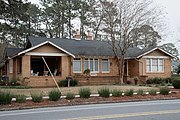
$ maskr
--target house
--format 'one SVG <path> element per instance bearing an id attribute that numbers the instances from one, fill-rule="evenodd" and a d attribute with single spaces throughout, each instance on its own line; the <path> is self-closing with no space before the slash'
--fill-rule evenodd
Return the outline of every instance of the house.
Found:
<path id="1" fill-rule="evenodd" d="M 72 76 L 78 80 L 80 85 L 88 85 L 109 84 L 113 84 L 118 82 L 118 68 L 116 62 L 114 58 L 114 54 L 110 46 L 107 41 L 85 40 L 80 40 L 61 38 L 30 37 L 29 37 L 25 49 L 15 48 L 7 48 L 5 53 L 6 59 L 5 65 L 1 69 L 1 75 L 6 75 L 10 78 L 14 77 L 22 79 L 27 77 L 29 82 L 28 86 L 39 87 L 45 87 L 56 86 L 52 78 L 49 74 L 49 72 L 42 58 L 43 56 L 52 73 L 57 81 L 59 80 L 66 79 L 67 76 Z M 171 60 L 173 56 L 160 48 L 155 48 L 141 49 L 134 47 L 136 48 L 129 48 L 126 54 L 125 68 L 124 69 L 125 73 L 124 77 L 124 81 L 134 77 L 139 77 L 142 82 L 146 80 L 149 77 L 171 77 Z M 83 77 L 83 71 L 87 69 L 91 70 L 90 77 Z"/>

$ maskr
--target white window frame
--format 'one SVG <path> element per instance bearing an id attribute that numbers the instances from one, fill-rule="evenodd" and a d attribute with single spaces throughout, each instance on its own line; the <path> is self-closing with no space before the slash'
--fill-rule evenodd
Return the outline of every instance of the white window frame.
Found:
<path id="1" fill-rule="evenodd" d="M 98 58 L 85 58 L 84 61 L 84 70 L 86 70 L 85 67 L 85 62 L 88 62 L 88 68 L 90 71 L 90 73 L 99 73 L 99 59 Z M 93 71 L 91 71 L 90 67 L 90 63 L 91 59 L 93 59 Z M 98 65 L 98 71 L 95 71 L 95 63 L 96 59 L 98 63 L 97 67 Z M 87 60 L 86 61 L 86 59 L 87 59 Z"/>
<path id="2" fill-rule="evenodd" d="M 73 68 L 73 73 L 82 73 L 82 63 L 82 59 L 80 58 L 74 58 L 73 61 L 73 66 L 72 70 Z M 81 70 L 79 71 L 74 71 L 74 61 L 80 61 L 80 68 Z M 74 60 L 76 59 L 81 59 L 79 60 Z"/>
<path id="3" fill-rule="evenodd" d="M 149 58 L 147 59 L 146 60 L 146 72 L 149 73 L 164 73 L 165 65 L 164 67 L 165 63 L 164 65 L 164 59 L 160 58 Z M 152 66 L 152 60 L 157 60 L 157 71 L 153 71 L 152 68 L 153 64 Z M 147 69 L 147 60 L 150 60 L 150 70 Z M 163 67 L 162 71 L 159 70 L 160 62 L 161 59 L 163 63 L 162 62 L 162 67 Z"/>
<path id="4" fill-rule="evenodd" d="M 101 72 L 104 73 L 110 73 L 110 60 L 108 58 L 104 58 L 104 59 L 101 60 Z M 103 64 L 103 60 L 106 59 L 108 62 L 108 66 L 109 70 L 108 71 L 104 71 L 102 70 Z"/>

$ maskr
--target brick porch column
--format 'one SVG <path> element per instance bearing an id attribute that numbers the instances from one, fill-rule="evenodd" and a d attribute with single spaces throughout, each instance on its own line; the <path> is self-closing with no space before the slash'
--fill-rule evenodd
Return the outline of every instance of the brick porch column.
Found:
<path id="1" fill-rule="evenodd" d="M 29 79 L 30 75 L 30 71 L 31 67 L 30 64 L 31 60 L 29 55 L 24 55 L 22 58 L 22 77 L 25 78 L 23 77 L 28 77 Z"/>

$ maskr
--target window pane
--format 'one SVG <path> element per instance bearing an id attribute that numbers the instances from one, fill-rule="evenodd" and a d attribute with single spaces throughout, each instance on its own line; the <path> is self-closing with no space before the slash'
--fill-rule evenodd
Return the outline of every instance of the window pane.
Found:
<path id="1" fill-rule="evenodd" d="M 163 72 L 164 70 L 164 63 L 163 59 L 159 59 L 158 68 L 158 72 Z"/>
<path id="2" fill-rule="evenodd" d="M 95 71 L 98 71 L 98 60 L 95 60 Z"/>
<path id="3" fill-rule="evenodd" d="M 73 63 L 73 71 L 76 72 L 81 72 L 81 61 L 79 60 L 74 60 Z"/>
<path id="4" fill-rule="evenodd" d="M 93 59 L 90 59 L 90 70 L 92 73 L 94 65 L 93 64 Z"/>
<path id="5" fill-rule="evenodd" d="M 146 61 L 146 71 L 149 72 L 151 71 L 151 61 L 152 60 L 148 59 Z"/>
<path id="6" fill-rule="evenodd" d="M 84 70 L 89 69 L 88 62 L 89 64 L 88 60 L 85 60 L 84 65 Z"/>
<path id="7" fill-rule="evenodd" d="M 152 59 L 152 72 L 157 72 L 158 70 L 158 60 L 156 59 Z"/>
<path id="8" fill-rule="evenodd" d="M 109 71 L 109 63 L 108 59 L 102 59 L 102 71 Z"/>

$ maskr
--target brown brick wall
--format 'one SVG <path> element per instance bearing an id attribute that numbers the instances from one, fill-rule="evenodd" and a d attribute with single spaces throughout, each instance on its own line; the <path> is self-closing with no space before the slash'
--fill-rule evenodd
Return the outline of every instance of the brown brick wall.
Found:
<path id="1" fill-rule="evenodd" d="M 150 78 L 159 77 L 166 78 L 171 76 L 171 58 L 168 58 L 164 59 L 164 72 L 160 73 L 155 72 L 157 73 L 152 73 L 146 72 L 146 59 L 145 58 L 143 59 L 143 58 L 139 60 L 142 61 L 144 65 L 144 70 L 145 74 L 144 75 L 148 76 Z"/>
<path id="2" fill-rule="evenodd" d="M 77 76 L 73 78 L 78 80 L 78 85 L 81 85 L 79 86 L 84 85 L 111 85 L 117 83 L 118 83 L 119 78 L 117 77 L 119 76 L 97 76 L 85 77 Z"/>

